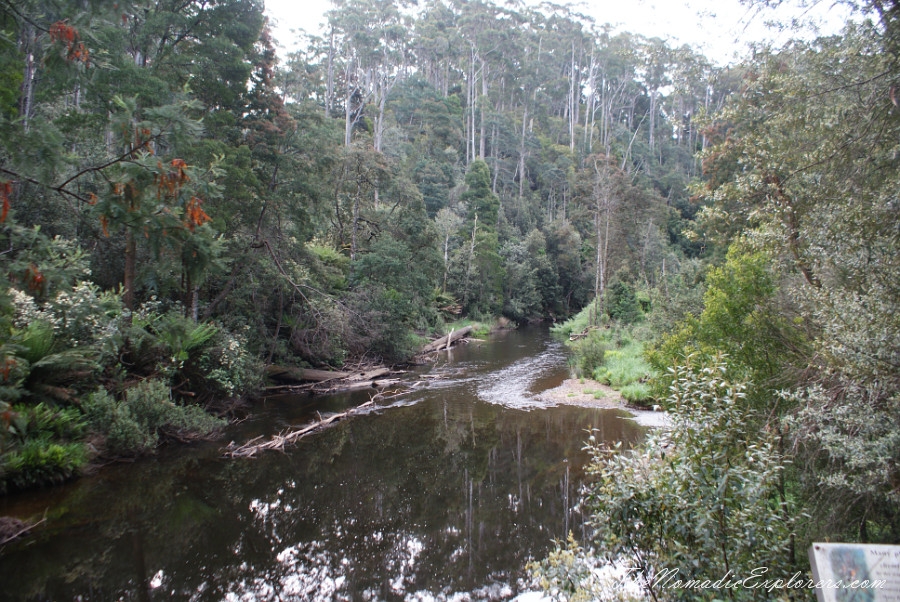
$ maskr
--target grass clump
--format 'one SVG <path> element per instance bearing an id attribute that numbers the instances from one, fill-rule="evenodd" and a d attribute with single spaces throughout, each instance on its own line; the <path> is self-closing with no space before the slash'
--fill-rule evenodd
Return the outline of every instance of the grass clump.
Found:
<path id="1" fill-rule="evenodd" d="M 652 369 L 643 357 L 643 344 L 638 342 L 630 342 L 625 345 L 607 352 L 605 362 L 593 371 L 593 376 L 595 380 L 611 386 L 616 389 L 647 379 L 652 374 Z"/>
<path id="2" fill-rule="evenodd" d="M 446 324 L 443 330 L 445 335 L 450 333 L 452 331 L 457 331 L 468 326 L 473 327 L 472 335 L 473 337 L 480 338 L 488 336 L 491 332 L 491 324 L 470 319 L 462 319 Z"/>
<path id="3" fill-rule="evenodd" d="M 572 352 L 570 363 L 579 379 L 588 377 L 619 390 L 629 402 L 645 404 L 653 400 L 653 390 L 645 383 L 654 376 L 654 368 L 646 361 L 644 351 L 645 341 L 652 337 L 652 331 L 641 324 L 623 324 L 604 315 L 602 321 L 606 325 L 597 329 L 588 331 L 587 335 L 575 341 L 567 341 L 566 344 Z M 589 326 L 596 310 L 592 304 L 568 321 L 553 328 L 552 332 L 558 336 L 568 337 L 575 333 L 583 333 Z"/>
<path id="4" fill-rule="evenodd" d="M 622 387 L 620 390 L 621 395 L 628 401 L 635 404 L 644 405 L 648 405 L 653 399 L 650 386 L 646 383 L 638 382 L 634 382 Z"/>

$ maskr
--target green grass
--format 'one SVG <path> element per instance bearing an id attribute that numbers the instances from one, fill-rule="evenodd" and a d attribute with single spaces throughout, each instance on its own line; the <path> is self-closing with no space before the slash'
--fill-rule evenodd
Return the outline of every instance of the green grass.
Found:
<path id="1" fill-rule="evenodd" d="M 643 357 L 643 344 L 639 342 L 629 342 L 623 346 L 607 351 L 602 365 L 596 368 L 593 373 L 594 379 L 617 389 L 646 379 L 651 375 L 652 369 Z"/>
<path id="2" fill-rule="evenodd" d="M 456 331 L 467 326 L 472 326 L 473 330 L 472 335 L 477 338 L 484 337 L 490 334 L 492 325 L 469 319 L 461 319 L 448 324 L 447 323 L 444 329 L 444 334 L 449 334 L 452 330 Z"/>
<path id="3" fill-rule="evenodd" d="M 646 383 L 654 376 L 654 371 L 644 357 L 644 341 L 649 335 L 648 329 L 640 325 L 620 326 L 613 324 L 592 331 L 588 337 L 566 344 L 572 353 L 570 362 L 578 377 L 588 376 L 621 392 L 625 399 L 634 403 L 648 403 L 653 399 L 650 387 Z M 554 334 L 567 336 L 572 332 L 582 332 L 588 325 L 589 310 L 584 310 L 574 318 L 564 324 L 554 328 Z"/>
<path id="4" fill-rule="evenodd" d="M 635 404 L 648 405 L 653 399 L 650 386 L 646 383 L 640 382 L 634 382 L 621 388 L 620 392 L 625 399 Z"/>
<path id="5" fill-rule="evenodd" d="M 556 335 L 562 337 L 567 338 L 574 333 L 580 333 L 587 329 L 590 324 L 591 314 L 593 310 L 594 303 L 591 303 L 573 317 L 560 324 L 555 325 L 551 328 L 551 332 Z M 600 322 L 603 323 L 609 319 L 604 314 L 600 316 Z"/>

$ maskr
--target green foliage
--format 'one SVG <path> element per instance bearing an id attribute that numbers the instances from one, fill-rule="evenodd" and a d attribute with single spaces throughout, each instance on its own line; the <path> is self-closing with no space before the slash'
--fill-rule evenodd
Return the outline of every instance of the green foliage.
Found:
<path id="1" fill-rule="evenodd" d="M 642 405 L 646 405 L 654 399 L 651 388 L 647 383 L 641 382 L 632 382 L 620 388 L 620 392 L 623 398 L 632 403 Z"/>
<path id="2" fill-rule="evenodd" d="M 614 566 L 630 568 L 638 583 L 658 600 L 714 599 L 721 591 L 663 587 L 654 582 L 663 569 L 675 571 L 676 579 L 716 580 L 727 574 L 740 581 L 759 567 L 768 567 L 767 577 L 787 579 L 798 569 L 790 555 L 795 510 L 779 491 L 785 460 L 778 454 L 776 438 L 757 429 L 757 421 L 744 402 L 746 384 L 729 380 L 725 364 L 717 363 L 707 367 L 679 368 L 673 375 L 674 386 L 669 402 L 674 423 L 672 430 L 653 432 L 642 445 L 631 451 L 609 448 L 591 438 L 589 446 L 593 459 L 588 469 L 592 478 L 583 502 L 592 519 L 594 552 L 584 553 L 570 546 L 567 572 L 578 577 L 567 582 L 554 577 L 553 563 L 544 560 L 537 572 L 543 579 L 573 596 L 600 596 L 608 586 L 586 578 L 601 557 Z M 740 587 L 728 593 L 738 600 L 769 600 L 769 591 Z M 553 558 L 559 559 L 564 552 L 557 550 Z"/>
<path id="3" fill-rule="evenodd" d="M 787 364 L 805 344 L 803 332 L 780 314 L 774 304 L 776 281 L 770 267 L 770 260 L 764 252 L 746 250 L 738 243 L 729 250 L 725 265 L 711 268 L 706 277 L 707 288 L 704 297 L 704 309 L 698 317 L 689 316 L 670 333 L 648 350 L 647 359 L 660 376 L 654 387 L 657 396 L 663 394 L 672 381 L 666 369 L 684 362 L 687 357 L 695 354 L 709 361 L 718 354 L 728 354 L 731 369 L 752 380 L 757 385 L 750 395 L 753 403 L 768 404 L 773 402 L 772 391 L 787 382 Z"/>
<path id="4" fill-rule="evenodd" d="M 468 189 L 462 196 L 461 200 L 468 205 L 470 223 L 474 222 L 477 216 L 479 227 L 492 231 L 496 229 L 499 207 L 499 198 L 492 192 L 490 184 L 490 170 L 487 164 L 481 160 L 476 160 L 470 164 L 465 179 Z"/>
<path id="5" fill-rule="evenodd" d="M 851 540 L 890 543 L 897 541 L 897 530 L 900 519 L 900 493 L 896 486 L 900 473 L 900 396 L 882 383 L 872 382 L 864 386 L 845 378 L 832 378 L 828 390 L 818 383 L 797 392 L 783 394 L 796 411 L 784 419 L 787 434 L 798 444 L 797 464 L 805 468 L 798 476 L 804 498 L 810 500 L 814 518 L 807 527 L 807 538 L 817 540 L 827 535 Z"/>
<path id="6" fill-rule="evenodd" d="M 601 600 L 605 602 L 635 602 L 643 599 L 641 588 L 633 581 L 629 579 L 628 572 L 621 567 L 605 563 L 603 558 L 581 547 L 570 532 L 564 548 L 559 541 L 546 559 L 528 564 L 527 568 L 537 584 L 555 600 L 564 600 L 574 602 L 587 602 Z"/>
<path id="7" fill-rule="evenodd" d="M 551 332 L 558 336 L 567 338 L 574 334 L 578 334 L 588 329 L 591 324 L 597 322 L 595 315 L 601 308 L 601 304 L 595 299 L 592 303 L 585 307 L 574 316 L 564 322 L 555 325 L 551 328 Z"/>
<path id="8" fill-rule="evenodd" d="M 135 455 L 151 451 L 158 443 L 160 433 L 169 433 L 181 436 L 190 435 L 208 435 L 225 424 L 223 420 L 213 417 L 197 406 L 181 406 L 172 402 L 170 389 L 164 382 L 157 380 L 147 380 L 127 389 L 122 400 L 117 400 L 103 390 L 95 391 L 82 403 L 92 429 L 104 436 L 108 450 L 113 454 L 124 455 Z"/>
<path id="9" fill-rule="evenodd" d="M 630 324 L 639 321 L 643 316 L 640 304 L 633 288 L 621 280 L 617 280 L 607 289 L 606 296 L 606 310 L 610 318 L 624 324 Z"/>
<path id="10" fill-rule="evenodd" d="M 88 449 L 81 440 L 86 431 L 86 424 L 81 411 L 76 408 L 54 408 L 43 403 L 32 406 L 18 404 L 12 408 L 6 428 L 8 444 L 0 446 L 0 492 L 58 483 L 77 475 L 88 460 Z"/>
<path id="11" fill-rule="evenodd" d="M 176 370 L 181 369 L 192 353 L 203 347 L 219 331 L 213 323 L 199 324 L 177 312 L 169 311 L 154 322 L 153 328 L 158 340 L 173 363 Z"/>
<path id="12" fill-rule="evenodd" d="M 350 271 L 350 262 L 349 258 L 339 253 L 330 247 L 322 244 L 310 243 L 306 247 L 312 258 L 310 268 L 321 282 L 326 286 L 326 290 L 333 291 L 342 291 L 347 289 L 347 278 Z"/>
<path id="13" fill-rule="evenodd" d="M 257 391 L 263 382 L 264 369 L 262 364 L 248 348 L 246 337 L 240 334 L 233 334 L 220 329 L 204 348 L 197 361 L 198 373 L 192 380 L 195 389 L 203 389 L 206 397 L 214 399 L 233 398 L 251 395 Z"/>
<path id="14" fill-rule="evenodd" d="M 607 349 L 605 339 L 599 331 L 591 331 L 587 336 L 573 343 L 570 347 L 576 358 L 576 372 L 578 376 L 592 375 L 604 362 Z"/>
<path id="15" fill-rule="evenodd" d="M 643 344 L 636 342 L 629 342 L 608 351 L 603 365 L 594 370 L 593 375 L 594 379 L 618 389 L 636 383 L 645 381 L 652 376 L 653 370 L 643 357 Z"/>
<path id="16" fill-rule="evenodd" d="M 71 440 L 80 438 L 85 432 L 85 425 L 82 413 L 78 408 L 58 408 L 42 403 L 33 406 L 17 405 L 13 409 L 24 422 L 23 427 L 19 429 L 18 435 L 23 438 L 36 437 L 43 435 L 50 435 L 58 439 Z"/>
<path id="17" fill-rule="evenodd" d="M 0 492 L 4 493 L 11 490 L 24 489 L 35 486 L 60 483 L 78 474 L 79 470 L 86 464 L 88 456 L 85 445 L 80 442 L 61 443 L 52 441 L 48 436 L 29 439 L 21 446 L 3 456 L 0 465 Z"/>
<path id="18" fill-rule="evenodd" d="M 126 403 L 118 402 L 103 389 L 90 395 L 83 402 L 83 406 L 92 429 L 105 437 L 105 444 L 110 453 L 127 455 L 143 453 L 154 448 L 158 440 L 158 436 L 156 430 L 150 431 L 142 427 Z"/>
<path id="19" fill-rule="evenodd" d="M 415 310 L 408 299 L 395 290 L 378 287 L 373 287 L 358 292 L 353 299 L 355 306 L 353 327 L 354 333 L 348 342 L 357 354 L 364 352 L 372 353 L 386 363 L 395 363 L 405 361 L 412 357 L 420 345 L 420 339 L 414 334 L 409 325 Z"/>
<path id="20" fill-rule="evenodd" d="M 647 322 L 655 333 L 656 337 L 660 338 L 676 329 L 678 324 L 691 316 L 696 317 L 700 315 L 703 309 L 703 296 L 705 292 L 705 266 L 698 260 L 683 260 L 670 266 L 666 274 L 649 293 L 651 308 L 647 317 Z"/>

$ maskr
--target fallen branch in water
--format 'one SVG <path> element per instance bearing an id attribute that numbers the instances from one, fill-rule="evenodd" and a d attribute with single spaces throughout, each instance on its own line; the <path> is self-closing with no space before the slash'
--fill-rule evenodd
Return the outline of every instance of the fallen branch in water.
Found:
<path id="1" fill-rule="evenodd" d="M 294 443 L 305 436 L 317 431 L 325 427 L 357 413 L 361 410 L 374 405 L 375 397 L 369 401 L 343 413 L 336 414 L 320 420 L 298 430 L 276 435 L 266 441 L 257 444 L 262 438 L 262 436 L 253 439 L 242 445 L 238 446 L 233 442 L 229 444 L 224 453 L 225 457 L 253 457 L 259 452 L 273 450 L 284 451 L 285 446 Z"/>
<path id="2" fill-rule="evenodd" d="M 0 532 L 2 532 L 3 538 L 0 542 L 0 546 L 10 542 L 25 534 L 46 521 L 46 516 L 36 523 L 27 523 L 11 517 L 0 517 Z"/>
<path id="3" fill-rule="evenodd" d="M 473 331 L 473 326 L 465 326 L 459 330 L 453 331 L 449 334 L 427 344 L 420 349 L 419 354 L 424 355 L 447 349 L 452 345 L 461 339 L 468 337 Z"/>

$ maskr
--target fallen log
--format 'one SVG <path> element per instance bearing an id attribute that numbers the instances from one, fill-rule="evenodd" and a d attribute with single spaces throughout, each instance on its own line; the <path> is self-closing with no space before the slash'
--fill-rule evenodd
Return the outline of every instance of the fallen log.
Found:
<path id="1" fill-rule="evenodd" d="M 333 415 L 294 431 L 272 436 L 268 441 L 259 442 L 261 437 L 255 438 L 242 445 L 237 445 L 232 441 L 225 449 L 224 456 L 233 458 L 240 457 L 252 457 L 262 451 L 278 450 L 283 451 L 285 446 L 294 443 L 302 438 L 327 426 L 357 413 L 361 410 L 375 404 L 373 399 L 345 412 Z"/>
<path id="2" fill-rule="evenodd" d="M 392 373 L 392 369 L 385 367 L 380 367 L 380 368 L 358 373 L 354 373 L 347 377 L 349 381 L 371 381 L 388 374 Z"/>
<path id="3" fill-rule="evenodd" d="M 348 378 L 355 374 L 351 372 L 346 372 L 322 370 L 304 368 L 269 365 L 266 369 L 267 375 L 272 379 L 284 382 L 322 382 L 339 379 Z"/>
<path id="4" fill-rule="evenodd" d="M 329 392 L 339 392 L 360 390 L 370 388 L 380 388 L 395 385 L 401 382 L 400 379 L 383 379 L 381 380 L 353 381 L 342 383 L 336 383 L 333 388 L 333 391 L 326 391 Z"/>
<path id="5" fill-rule="evenodd" d="M 387 379 L 382 377 L 401 373 L 383 367 L 363 372 L 351 373 L 346 377 L 330 379 L 320 381 L 271 386 L 265 388 L 265 391 L 275 394 L 294 394 L 307 393 L 319 395 L 372 388 L 379 389 L 399 383 L 399 379 Z"/>
<path id="6" fill-rule="evenodd" d="M 427 354 L 447 348 L 460 339 L 467 337 L 473 330 L 473 326 L 466 326 L 434 341 L 422 347 L 419 354 Z"/>
<path id="7" fill-rule="evenodd" d="M 569 338 L 570 341 L 576 341 L 587 337 L 592 331 L 597 330 L 597 327 L 593 327 L 589 326 L 579 333 L 572 333 Z"/>

